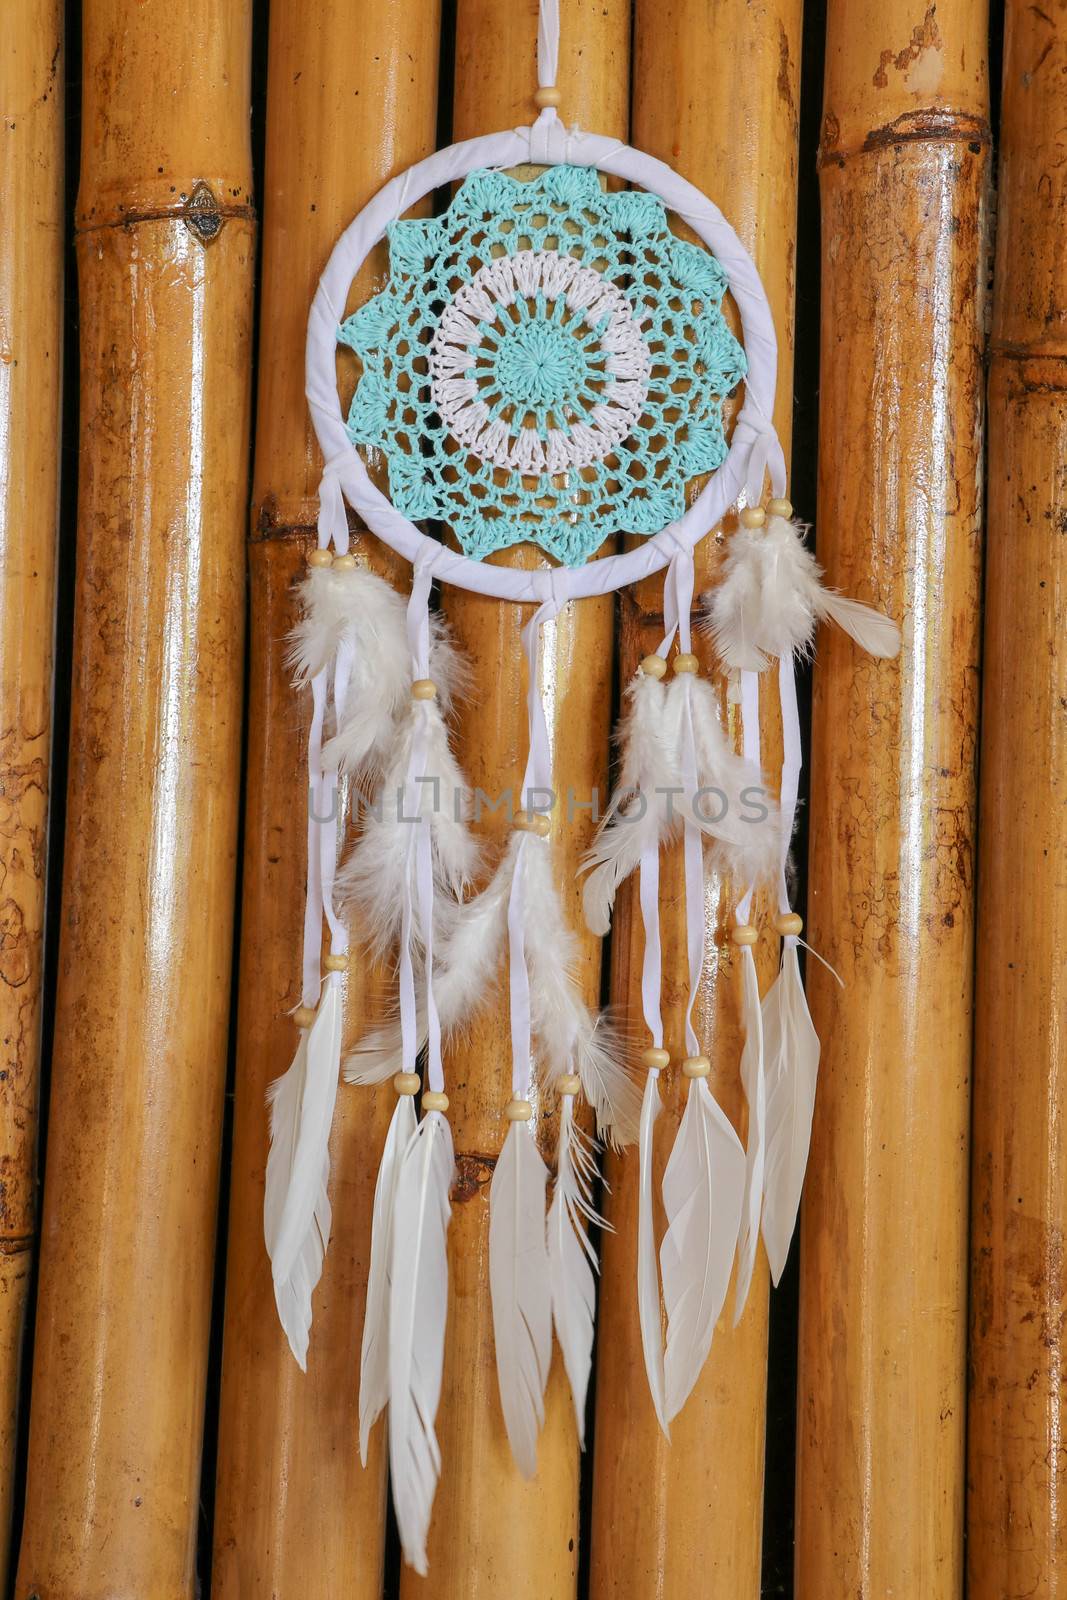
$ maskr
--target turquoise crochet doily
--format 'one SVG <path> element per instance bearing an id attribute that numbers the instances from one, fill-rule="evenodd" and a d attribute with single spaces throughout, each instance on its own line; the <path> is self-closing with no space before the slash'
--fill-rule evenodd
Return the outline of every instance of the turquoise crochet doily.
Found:
<path id="1" fill-rule="evenodd" d="M 672 234 L 663 202 L 644 192 L 605 193 L 591 169 L 559 166 L 526 183 L 487 169 L 470 174 L 440 218 L 398 221 L 388 229 L 390 276 L 386 287 L 341 324 L 337 337 L 356 352 L 363 366 L 346 423 L 352 443 L 384 453 L 393 505 L 411 519 L 442 519 L 453 528 L 466 554 L 476 559 L 520 541 L 532 541 L 569 566 L 581 565 L 613 533 L 653 535 L 684 512 L 686 481 L 718 467 L 726 456 L 721 403 L 746 373 L 744 353 L 721 314 L 726 278 L 714 256 Z"/>

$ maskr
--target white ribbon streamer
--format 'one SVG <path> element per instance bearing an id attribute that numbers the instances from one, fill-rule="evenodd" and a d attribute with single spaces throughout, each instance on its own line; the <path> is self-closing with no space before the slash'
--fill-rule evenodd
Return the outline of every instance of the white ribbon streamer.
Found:
<path id="1" fill-rule="evenodd" d="M 559 0 L 541 0 L 539 8 L 539 23 L 537 49 L 538 81 L 539 87 L 555 87 L 557 78 L 560 37 Z"/>

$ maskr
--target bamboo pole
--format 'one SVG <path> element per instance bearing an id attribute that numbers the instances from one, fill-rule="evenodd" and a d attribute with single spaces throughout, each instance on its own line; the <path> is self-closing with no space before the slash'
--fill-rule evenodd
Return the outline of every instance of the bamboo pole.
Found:
<path id="1" fill-rule="evenodd" d="M 745 1317 L 735 1330 L 729 1298 L 704 1373 L 665 1442 L 648 1394 L 636 1307 L 637 1167 L 632 1153 L 608 1163 L 608 1217 L 617 1231 L 605 1241 L 598 1355 L 591 1587 L 592 1599 L 720 1592 L 756 1600 L 760 1590 L 767 1330 L 767 1271 L 761 1248 Z M 676 167 L 714 199 L 752 251 L 769 296 L 780 340 L 776 425 L 787 451 L 791 431 L 800 23 L 800 0 L 768 0 L 740 9 L 723 0 L 642 0 L 636 11 L 633 141 Z M 726 935 L 738 889 L 713 879 L 706 899 L 712 927 L 698 1007 L 696 1030 L 713 1061 L 712 1091 L 743 1133 L 746 1115 L 740 1084 L 740 976 Z M 687 983 L 680 851 L 664 858 L 662 897 L 666 1042 L 676 1063 L 684 1054 L 683 1023 Z M 612 993 L 637 1031 L 642 1028 L 640 996 L 643 937 L 632 884 L 618 902 L 613 939 Z M 623 602 L 622 681 L 662 639 L 661 580 L 638 586 L 636 604 Z M 681 1077 L 673 1068 L 663 1079 L 663 1112 L 656 1129 L 656 1172 L 661 1176 L 685 1105 Z M 764 904 L 755 918 L 766 930 L 756 952 L 762 989 L 772 982 L 779 954 Z M 763 708 L 764 759 L 772 780 L 780 765 L 780 736 L 772 695 Z M 713 538 L 698 553 L 698 590 L 713 575 L 720 549 Z M 734 77 L 746 84 L 743 97 L 704 95 L 706 82 Z"/>
<path id="2" fill-rule="evenodd" d="M 810 939 L 844 979 L 843 989 L 817 963 L 809 963 L 811 1006 L 824 1049 L 802 1229 L 796 1594 L 803 1600 L 838 1594 L 956 1597 L 961 1593 L 966 1304 L 967 1168 L 971 1020 L 984 333 L 989 147 L 984 0 L 948 0 L 922 17 L 902 0 L 830 0 L 821 167 L 824 247 L 818 552 L 833 585 L 878 603 L 904 623 L 900 662 L 876 664 L 824 629 L 815 672 L 809 889 Z"/>
<path id="3" fill-rule="evenodd" d="M 1067 1594 L 1067 1529 L 1061 1497 L 1065 1287 L 1062 1256 L 1067 1199 L 1067 1162 L 1062 1129 L 1062 1084 L 1067 1065 L 1067 873 L 1064 858 L 1067 757 L 1062 736 L 1067 693 L 1063 622 L 1067 603 L 1067 498 L 1061 465 L 1067 455 L 1067 266 L 1062 245 L 1067 193 L 1062 173 L 1067 92 L 1067 32 L 1062 13 L 1011 2 L 1006 14 L 997 259 L 989 401 L 990 443 L 980 823 L 972 1232 L 972 1331 L 969 1442 L 968 1594 L 975 1600 L 1025 1594 L 1054 1600 Z"/>
<path id="4" fill-rule="evenodd" d="M 36 1154 L 40 1057 L 42 961 L 52 694 L 55 570 L 61 426 L 64 132 L 63 9 L 57 0 L 36 0 L 11 12 L 0 68 L 0 212 L 10 223 L 0 233 L 0 721 L 0 875 L 4 884 L 0 937 L 0 1392 L 0 1591 L 6 1592 L 22 1350 L 36 1220 Z"/>
<path id="5" fill-rule="evenodd" d="M 250 207 L 249 101 L 250 7 L 204 0 L 168 13 L 125 0 L 89 0 L 84 9 L 82 170 L 77 212 L 81 350 L 81 462 L 67 843 L 25 1523 L 15 1592 L 48 1600 L 191 1600 L 194 1561 L 228 1016 L 242 671 L 241 519 L 246 480 L 254 224 Z"/>
<path id="6" fill-rule="evenodd" d="M 498 1396 L 488 1278 L 488 1195 L 494 1161 L 507 1129 L 502 1110 L 510 1095 L 510 1049 L 506 1006 L 498 1004 L 481 1016 L 446 1065 L 458 1167 L 449 1237 L 450 1297 L 443 1393 L 437 1424 L 443 1465 L 428 1548 L 429 1576 L 424 1580 L 404 1568 L 401 1600 L 496 1600 L 501 1595 L 562 1599 L 576 1592 L 579 1457 L 571 1398 L 558 1350 L 554 1351 L 535 1481 L 524 1481 L 510 1456 Z M 579 800 L 605 785 L 610 713 L 613 607 L 609 598 L 569 606 L 543 633 L 543 673 L 557 794 L 572 788 Z M 458 643 L 473 663 L 480 694 L 459 722 L 459 750 L 469 781 L 490 793 L 519 790 L 527 751 L 519 629 L 530 611 L 449 589 L 444 600 Z M 535 115 L 537 5 L 514 6 L 507 0 L 460 0 L 458 19 L 454 139 L 530 122 Z M 560 62 L 561 116 L 606 133 L 626 134 L 630 12 L 623 0 L 580 0 L 565 7 Z M 583 929 L 575 871 L 594 826 L 587 812 L 570 823 L 557 815 L 555 830 L 559 879 L 569 920 L 576 931 Z M 581 971 L 587 1000 L 598 1000 L 600 943 L 581 932 Z M 536 1107 L 545 1159 L 554 1156 L 556 1123 Z M 531 566 L 548 564 L 534 547 L 519 546 L 502 559 Z M 494 848 L 502 841 L 503 814 L 484 818 Z"/>
<path id="7" fill-rule="evenodd" d="M 303 361 L 306 322 L 314 287 L 336 237 L 386 179 L 428 153 L 434 147 L 440 0 L 331 0 L 311 11 L 297 0 L 275 0 L 270 18 L 264 258 L 260 376 L 251 540 L 251 672 L 237 1078 L 212 1592 L 226 1600 L 299 1594 L 307 1600 L 377 1600 L 381 1590 L 385 1523 L 384 1428 L 376 1428 L 366 1472 L 358 1453 L 358 1377 L 374 1179 L 394 1092 L 340 1087 L 331 1146 L 332 1238 L 317 1291 L 306 1376 L 299 1371 L 279 1327 L 261 1225 L 267 1143 L 266 1088 L 289 1066 L 296 1032 L 287 1013 L 298 1001 L 306 857 L 306 754 L 308 702 L 295 699 L 285 661 L 285 639 L 298 614 L 293 589 L 314 539 L 320 459 L 304 400 Z M 357 950 L 346 985 L 347 1034 L 362 1030 L 376 1001 L 375 987 Z M 353 306 L 381 285 L 387 256 L 378 250 L 353 288 Z M 353 551 L 401 579 L 401 569 L 375 540 L 355 540 Z M 344 363 L 341 381 L 351 383 L 355 369 Z"/>

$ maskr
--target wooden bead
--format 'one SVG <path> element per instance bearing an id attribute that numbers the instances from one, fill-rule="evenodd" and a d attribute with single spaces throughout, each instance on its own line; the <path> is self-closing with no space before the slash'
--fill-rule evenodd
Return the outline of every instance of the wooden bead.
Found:
<path id="1" fill-rule="evenodd" d="M 446 1093 L 434 1091 L 427 1091 L 422 1095 L 421 1106 L 424 1113 L 435 1111 L 443 1113 L 449 1109 L 449 1099 Z"/>
<path id="2" fill-rule="evenodd" d="M 766 519 L 766 512 L 760 507 L 745 507 L 740 512 L 739 519 L 742 526 L 749 529 L 756 529 L 764 526 Z"/>
<path id="3" fill-rule="evenodd" d="M 556 1085 L 558 1093 L 562 1096 L 575 1096 L 580 1092 L 581 1084 L 580 1076 L 573 1074 L 565 1074 L 558 1079 Z"/>
<path id="4" fill-rule="evenodd" d="M 781 517 L 787 519 L 791 518 L 793 511 L 792 503 L 788 499 L 782 498 L 772 498 L 767 505 L 767 514 L 772 516 Z"/>
<path id="5" fill-rule="evenodd" d="M 662 1070 L 669 1066 L 670 1060 L 670 1053 L 662 1047 L 650 1047 L 643 1051 L 641 1058 L 643 1065 L 650 1070 L 655 1069 Z"/>
<path id="6" fill-rule="evenodd" d="M 555 108 L 560 105 L 562 98 L 561 92 L 554 86 L 545 86 L 538 88 L 534 95 L 534 104 L 538 109 Z"/>
<path id="7" fill-rule="evenodd" d="M 297 1027 L 302 1029 L 309 1028 L 315 1020 L 316 1012 L 314 1008 L 301 1005 L 293 1011 L 292 1018 Z"/>
<path id="8" fill-rule="evenodd" d="M 333 565 L 333 570 L 338 571 L 345 571 L 354 570 L 358 564 L 355 556 L 350 553 L 345 553 L 334 558 Z"/>
<path id="9" fill-rule="evenodd" d="M 803 930 L 803 919 L 799 914 L 792 912 L 787 914 L 783 914 L 776 917 L 774 923 L 775 930 L 782 936 L 792 935 L 797 937 Z"/>
<path id="10" fill-rule="evenodd" d="M 333 562 L 333 555 L 329 549 L 317 548 L 310 550 L 307 556 L 307 562 L 310 567 L 317 568 L 326 568 L 331 566 Z"/>
<path id="11" fill-rule="evenodd" d="M 682 1063 L 682 1070 L 683 1076 L 689 1079 L 705 1078 L 709 1075 L 711 1067 L 710 1057 L 703 1055 L 698 1055 L 693 1057 L 685 1058 Z"/>
<path id="12" fill-rule="evenodd" d="M 638 670 L 643 674 L 661 680 L 667 672 L 667 664 L 664 658 L 657 654 L 652 654 L 643 658 L 639 664 Z"/>
<path id="13" fill-rule="evenodd" d="M 348 955 L 331 953 L 326 956 L 323 961 L 324 970 L 328 972 L 346 972 L 348 965 Z"/>
<path id="14" fill-rule="evenodd" d="M 513 826 L 520 831 L 531 832 L 542 838 L 547 838 L 551 831 L 551 819 L 543 813 L 520 813 L 514 820 Z"/>
<path id="15" fill-rule="evenodd" d="M 753 946 L 758 940 L 758 931 L 754 926 L 747 924 L 733 927 L 730 937 L 733 943 L 739 946 Z"/>
<path id="16" fill-rule="evenodd" d="M 695 654 L 688 652 L 682 652 L 675 657 L 673 664 L 673 670 L 675 674 L 690 673 L 697 673 L 699 669 L 699 661 Z"/>
<path id="17" fill-rule="evenodd" d="M 512 1099 L 505 1108 L 505 1117 L 509 1122 L 528 1121 L 533 1117 L 533 1107 L 529 1101 L 522 1099 Z"/>
<path id="18" fill-rule="evenodd" d="M 412 1096 L 418 1092 L 422 1081 L 417 1073 L 400 1072 L 396 1074 L 392 1080 L 394 1089 L 398 1096 Z"/>
<path id="19" fill-rule="evenodd" d="M 425 678 L 414 680 L 411 687 L 411 697 L 418 701 L 426 701 L 434 699 L 437 694 L 437 685 L 430 679 Z"/>

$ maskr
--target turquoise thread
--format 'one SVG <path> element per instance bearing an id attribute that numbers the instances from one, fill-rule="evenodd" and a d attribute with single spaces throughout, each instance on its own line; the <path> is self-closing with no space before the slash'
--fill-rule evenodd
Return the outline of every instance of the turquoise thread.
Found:
<path id="1" fill-rule="evenodd" d="M 384 452 L 392 502 L 408 518 L 439 518 L 452 526 L 466 554 L 477 559 L 519 541 L 531 541 L 569 566 L 581 565 L 614 533 L 653 535 L 684 512 L 686 480 L 715 470 L 726 457 L 721 402 L 745 376 L 745 355 L 721 314 L 726 277 L 714 256 L 672 234 L 663 202 L 644 192 L 605 193 L 590 168 L 550 167 L 528 184 L 491 170 L 472 173 L 441 218 L 396 221 L 389 229 L 390 282 L 342 324 L 337 337 L 356 352 L 363 366 L 346 423 L 353 443 Z M 503 305 L 488 287 L 493 318 L 469 316 L 446 346 L 458 388 L 450 424 L 440 414 L 447 386 L 437 372 L 437 400 L 431 390 L 431 362 L 443 315 L 481 269 L 504 256 L 512 267 L 548 256 L 569 258 L 596 272 L 616 293 L 594 321 L 540 284 Z M 613 355 L 601 342 L 619 338 L 641 354 L 640 380 L 612 372 Z M 485 408 L 476 445 L 463 444 L 453 431 L 457 417 L 472 420 L 471 405 Z M 535 450 L 542 464 L 498 465 L 492 451 L 513 455 Z M 580 454 L 580 463 L 549 471 L 552 448 Z M 624 437 L 609 431 L 626 414 Z"/>

